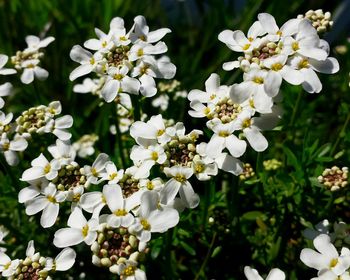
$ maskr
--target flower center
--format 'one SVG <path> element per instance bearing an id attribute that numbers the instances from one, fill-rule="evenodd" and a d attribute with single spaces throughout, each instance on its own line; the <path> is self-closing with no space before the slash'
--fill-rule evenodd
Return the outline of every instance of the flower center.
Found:
<path id="1" fill-rule="evenodd" d="M 128 212 L 124 209 L 118 209 L 113 213 L 117 216 L 125 216 Z"/>
<path id="2" fill-rule="evenodd" d="M 89 226 L 86 224 L 82 229 L 82 234 L 85 238 L 88 234 L 89 230 Z"/>
<path id="3" fill-rule="evenodd" d="M 147 220 L 143 219 L 140 221 L 140 222 L 144 230 L 150 231 L 149 230 L 151 229 L 151 225 L 149 224 Z"/>
<path id="4" fill-rule="evenodd" d="M 122 274 L 126 276 L 131 276 L 135 274 L 136 267 L 132 266 L 128 266 L 127 269 L 126 267 Z"/>
<path id="5" fill-rule="evenodd" d="M 185 176 L 185 175 L 179 173 L 175 175 L 174 178 L 176 180 L 179 182 L 183 183 L 184 182 L 187 180 Z"/>

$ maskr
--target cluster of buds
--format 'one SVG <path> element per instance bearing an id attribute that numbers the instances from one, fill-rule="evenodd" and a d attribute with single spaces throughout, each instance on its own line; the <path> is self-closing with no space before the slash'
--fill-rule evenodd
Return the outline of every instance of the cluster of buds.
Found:
<path id="1" fill-rule="evenodd" d="M 243 181 L 247 180 L 251 178 L 256 175 L 255 174 L 254 169 L 252 167 L 250 163 L 244 163 L 243 168 L 243 172 L 239 175 L 239 179 Z"/>
<path id="2" fill-rule="evenodd" d="M 123 175 L 123 177 L 119 180 L 118 184 L 119 184 L 125 197 L 128 197 L 135 193 L 141 189 L 140 180 L 134 177 L 132 173 L 127 170 Z"/>
<path id="3" fill-rule="evenodd" d="M 58 137 L 61 140 L 65 141 L 71 139 L 71 134 L 66 131 L 67 129 L 71 127 L 73 123 L 73 119 L 70 115 L 66 115 L 58 118 L 55 117 L 60 114 L 62 110 L 61 103 L 58 101 L 52 101 L 48 106 L 42 105 L 36 106 L 38 107 L 33 107 L 23 112 L 16 120 L 16 132 L 20 135 L 29 140 L 32 134 L 52 133 Z"/>
<path id="4" fill-rule="evenodd" d="M 95 150 L 94 147 L 94 145 L 98 140 L 99 139 L 98 135 L 94 134 L 85 134 L 87 135 L 83 135 L 82 137 L 72 144 L 73 148 L 75 149 L 78 156 L 82 158 L 85 158 L 94 154 Z"/>
<path id="5" fill-rule="evenodd" d="M 26 253 L 26 259 L 18 259 L 12 260 L 4 253 L 0 252 L 1 263 L 0 266 L 0 275 L 10 280 L 39 280 L 52 279 L 51 275 L 57 271 L 65 271 L 71 268 L 75 262 L 76 254 L 74 250 L 70 248 L 66 248 L 59 253 L 55 259 L 49 257 L 45 257 L 41 256 L 39 252 L 35 253 L 34 242 L 30 241 L 27 248 Z"/>
<path id="6" fill-rule="evenodd" d="M 275 170 L 279 169 L 282 165 L 282 162 L 274 158 L 275 159 L 271 159 L 269 160 L 263 161 L 263 165 L 265 169 L 266 170 L 268 171 Z"/>
<path id="7" fill-rule="evenodd" d="M 40 50 L 47 46 L 56 39 L 52 37 L 48 37 L 42 40 L 38 37 L 31 35 L 25 38 L 26 42 L 28 46 L 22 51 L 17 51 L 15 56 L 11 56 L 11 61 L 17 71 L 23 71 L 21 77 L 21 81 L 26 84 L 33 83 L 34 77 L 40 80 L 44 80 L 48 77 L 49 73 L 44 69 L 39 66 L 42 58 L 45 54 Z"/>
<path id="8" fill-rule="evenodd" d="M 326 12 L 324 13 L 322 9 L 317 9 L 319 10 L 311 10 L 307 11 L 305 15 L 298 15 L 297 19 L 301 19 L 305 18 L 311 21 L 312 25 L 316 29 L 318 33 L 323 33 L 327 31 L 333 26 L 333 22 L 331 19 L 331 14 L 330 12 Z"/>
<path id="9" fill-rule="evenodd" d="M 347 186 L 348 184 L 348 168 L 344 166 L 341 170 L 338 166 L 334 166 L 331 168 L 326 168 L 320 176 L 318 177 L 318 181 L 323 184 L 326 188 L 332 191 L 336 191 Z"/>
<path id="10" fill-rule="evenodd" d="M 140 258 L 145 249 L 145 244 L 139 241 L 136 236 L 128 232 L 128 229 L 123 227 L 115 228 L 109 227 L 106 223 L 100 224 L 97 232 L 98 236 L 96 241 L 91 245 L 91 250 L 93 254 L 92 259 L 92 263 L 97 266 L 109 268 L 110 272 L 118 275 L 118 266 L 123 263 L 127 261 L 132 261 L 137 262 Z M 141 250 L 142 252 L 138 251 Z"/>

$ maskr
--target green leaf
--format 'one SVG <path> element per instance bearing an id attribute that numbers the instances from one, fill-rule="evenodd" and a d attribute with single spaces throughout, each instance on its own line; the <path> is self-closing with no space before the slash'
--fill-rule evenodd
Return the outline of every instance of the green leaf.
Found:
<path id="1" fill-rule="evenodd" d="M 264 218 L 265 216 L 262 212 L 258 211 L 251 211 L 247 212 L 242 215 L 242 219 L 249 220 L 254 220 L 254 221 L 258 218 Z"/>

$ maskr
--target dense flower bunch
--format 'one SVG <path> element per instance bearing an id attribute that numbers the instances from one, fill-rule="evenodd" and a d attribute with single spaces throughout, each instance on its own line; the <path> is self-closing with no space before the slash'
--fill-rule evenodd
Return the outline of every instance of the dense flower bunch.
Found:
<path id="1" fill-rule="evenodd" d="M 67 132 L 67 129 L 71 127 L 73 123 L 73 119 L 69 114 L 61 117 L 55 117 L 60 114 L 62 109 L 61 105 L 59 101 L 55 101 L 46 106 L 42 105 L 35 107 L 33 107 L 25 111 L 14 121 L 12 121 L 13 117 L 12 113 L 5 114 L 4 112 L 0 111 L 0 130 L 1 136 L 0 145 L 0 149 L 9 165 L 17 165 L 19 160 L 17 153 L 25 150 L 28 146 L 28 142 L 32 137 L 35 134 L 53 133 L 58 139 L 65 140 L 70 139 L 71 133 Z"/>
<path id="2" fill-rule="evenodd" d="M 90 39 L 84 43 L 84 47 L 96 52 L 92 53 L 77 45 L 73 47 L 70 54 L 71 59 L 82 64 L 71 73 L 70 78 L 72 81 L 79 77 L 95 72 L 99 78 L 93 80 L 89 79 L 84 81 L 83 85 L 75 88 L 76 91 L 84 92 L 88 88 L 95 92 L 99 91 L 106 102 L 111 102 L 115 100 L 120 93 L 137 94 L 141 93 L 144 97 L 152 97 L 158 92 L 154 78 L 170 79 L 175 75 L 176 67 L 171 63 L 167 57 L 156 58 L 156 55 L 163 54 L 167 51 L 167 47 L 165 43 L 160 41 L 167 33 L 171 32 L 169 28 L 164 28 L 153 31 L 150 31 L 145 19 L 142 15 L 134 18 L 134 24 L 131 29 L 127 32 L 124 26 L 124 19 L 117 17 L 111 20 L 109 32 L 107 34 L 96 28 L 95 31 L 98 39 Z"/>
<path id="3" fill-rule="evenodd" d="M 195 118 L 205 118 L 210 137 L 207 141 L 202 130 L 197 129 L 187 132 L 184 123 L 164 119 L 161 114 L 152 116 L 136 116 L 130 94 L 152 97 L 159 91 L 163 94 L 178 92 L 179 82 L 175 81 L 155 83 L 155 78 L 172 79 L 177 69 L 167 57 L 155 57 L 167 51 L 167 46 L 161 40 L 170 30 L 166 28 L 150 31 L 143 16 L 137 16 L 131 29 L 127 32 L 122 18 L 113 18 L 108 33 L 95 29 L 98 39 L 90 39 L 83 44 L 94 54 L 77 45 L 72 48 L 70 55 L 73 60 L 82 64 L 70 73 L 71 81 L 94 72 L 98 77 L 84 79 L 83 83 L 74 86 L 74 92 L 91 93 L 115 105 L 116 134 L 129 131 L 135 143 L 129 154 L 133 166 L 118 168 L 109 155 L 101 152 L 91 165 L 82 165 L 76 161 L 76 155 L 83 158 L 93 155 L 95 151 L 93 146 L 99 137 L 95 135 L 85 135 L 74 143 L 70 142 L 71 134 L 67 131 L 73 124 L 72 116 L 55 117 L 63 111 L 58 101 L 28 109 L 12 123 L 12 114 L 0 113 L 1 149 L 10 165 L 18 162 L 17 151 L 24 151 L 33 134 L 52 133 L 57 137 L 56 143 L 50 146 L 31 162 L 31 166 L 23 172 L 21 180 L 30 184 L 19 192 L 18 200 L 25 205 L 27 215 L 34 215 L 42 211 L 40 222 L 42 227 L 47 228 L 64 223 L 65 219 L 58 219 L 61 205 L 69 203 L 67 225 L 56 230 L 53 243 L 57 248 L 66 248 L 54 259 L 41 257 L 34 249 L 33 242 L 29 243 L 25 260 L 12 260 L 0 249 L 0 275 L 12 279 L 50 279 L 51 272 L 70 269 L 75 260 L 75 252 L 68 247 L 83 243 L 90 247 L 92 264 L 105 268 L 122 279 L 146 280 L 146 275 L 141 266 L 145 256 L 152 249 L 149 244 L 153 233 L 162 233 L 178 225 L 181 211 L 197 207 L 200 200 L 189 180 L 208 181 L 221 170 L 231 173 L 244 180 L 256 175 L 250 163 L 243 164 L 239 159 L 247 150 L 247 143 L 258 153 L 268 148 L 268 142 L 261 131 L 274 129 L 281 114 L 278 104 L 280 87 L 283 79 L 292 84 L 301 85 L 307 92 L 319 92 L 323 86 L 315 72 L 334 73 L 339 69 L 338 61 L 329 56 L 329 46 L 324 40 L 320 39 L 315 28 L 309 20 L 304 18 L 292 19 L 279 28 L 271 14 L 259 14 L 258 19 L 249 30 L 247 38 L 242 31 L 224 30 L 218 38 L 231 49 L 243 53 L 239 60 L 223 64 L 225 70 L 240 68 L 244 71 L 242 84 L 221 85 L 219 76 L 213 72 L 205 83 L 205 91 L 194 90 L 177 94 L 182 97 L 187 96 L 190 103 L 189 115 Z M 350 251 L 346 247 L 342 247 L 340 254 L 331 242 L 338 240 L 348 241 L 348 227 L 340 223 L 337 227 L 335 238 L 326 231 L 315 235 L 314 244 L 319 253 L 309 249 L 302 250 L 300 258 L 305 264 L 318 270 L 318 277 L 312 279 L 349 279 Z M 18 70 L 25 68 L 21 80 L 29 84 L 34 76 L 41 78 L 45 76 L 38 64 L 42 54 L 39 50 L 53 41 L 52 36 L 42 41 L 35 37 L 27 37 L 28 48 L 12 59 Z M 285 273 L 274 267 L 265 279 L 274 280 L 285 280 Z M 262 279 L 257 270 L 246 266 L 243 273 L 249 280 Z M 164 111 L 168 106 L 168 98 L 154 99 L 152 105 Z M 276 170 L 282 165 L 278 160 L 272 160 L 264 163 L 266 170 Z M 14 70 L 2 68 L 8 60 L 4 55 L 0 60 L 0 74 L 13 74 Z M 0 96 L 9 95 L 11 85 L 5 84 L 0 87 Z M 333 175 L 347 179 L 336 170 Z M 0 231 L 0 244 L 5 235 Z M 343 182 L 335 184 L 343 186 Z"/>
<path id="4" fill-rule="evenodd" d="M 35 252 L 34 241 L 29 241 L 26 252 L 26 259 L 15 259 L 13 260 L 3 252 L 0 252 L 0 272 L 3 277 L 6 277 L 10 280 L 32 279 L 33 280 L 46 280 L 54 279 L 50 276 L 56 272 L 54 271 L 65 271 L 70 269 L 73 265 L 75 261 L 76 254 L 72 248 L 66 248 L 57 255 L 55 259 L 49 257 L 45 257 L 41 256 L 39 252 Z"/>
<path id="5" fill-rule="evenodd" d="M 255 22 L 248 31 L 247 36 L 240 30 L 236 31 L 226 30 L 219 34 L 219 40 L 226 44 L 232 51 L 244 53 L 237 60 L 225 63 L 222 67 L 228 71 L 238 68 L 244 70 L 243 82 L 236 87 L 236 92 L 245 99 L 253 98 L 257 95 L 257 91 L 267 99 L 274 97 L 278 94 L 283 79 L 293 85 L 301 85 L 306 91 L 312 93 L 322 91 L 322 85 L 316 73 L 317 72 L 329 74 L 336 73 L 339 69 L 339 65 L 336 59 L 329 56 L 329 44 L 324 40 L 320 39 L 315 28 L 310 20 L 306 18 L 291 19 L 284 24 L 279 28 L 273 16 L 265 13 L 258 14 L 258 21 Z"/>

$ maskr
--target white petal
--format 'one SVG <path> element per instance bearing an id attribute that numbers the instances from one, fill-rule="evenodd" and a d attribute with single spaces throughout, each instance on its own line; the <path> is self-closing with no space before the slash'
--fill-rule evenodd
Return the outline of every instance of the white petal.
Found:
<path id="1" fill-rule="evenodd" d="M 46 197 L 38 197 L 31 201 L 29 201 L 27 206 L 26 207 L 26 214 L 29 215 L 33 215 L 41 211 L 47 206 L 49 202 Z"/>
<path id="2" fill-rule="evenodd" d="M 260 152 L 264 151 L 268 146 L 268 143 L 266 139 L 262 134 L 256 127 L 252 126 L 252 127 L 245 128 L 243 131 L 248 141 L 251 146 L 255 151 Z"/>
<path id="3" fill-rule="evenodd" d="M 68 270 L 73 266 L 75 262 L 76 254 L 74 250 L 70 248 L 66 248 L 63 250 L 56 256 L 55 261 L 55 269 L 58 271 L 64 271 Z"/>
<path id="4" fill-rule="evenodd" d="M 93 68 L 91 64 L 84 64 L 82 65 L 81 65 L 76 68 L 70 73 L 69 78 L 72 82 L 73 81 L 78 78 L 85 75 L 89 74 L 92 70 Z"/>
<path id="5" fill-rule="evenodd" d="M 247 145 L 245 141 L 243 140 L 238 139 L 235 135 L 231 135 L 228 137 L 226 137 L 225 142 L 225 144 L 230 153 L 233 157 L 239 157 L 244 154 Z"/>
<path id="6" fill-rule="evenodd" d="M 147 37 L 147 41 L 150 43 L 154 43 L 158 41 L 163 38 L 166 34 L 171 32 L 171 30 L 167 28 L 162 28 L 157 30 L 149 32 Z"/>
<path id="7" fill-rule="evenodd" d="M 187 180 L 186 182 L 181 184 L 181 188 L 180 186 L 179 192 L 181 199 L 184 203 L 186 207 L 191 208 L 191 209 L 197 207 L 200 201 L 200 200 L 199 196 L 195 193 L 191 185 Z"/>
<path id="8" fill-rule="evenodd" d="M 23 74 L 22 72 L 21 79 L 22 83 L 27 84 L 31 84 L 29 83 L 33 82 L 34 78 L 34 73 L 33 69 L 30 69 L 26 68 L 25 70 L 24 68 Z"/>
<path id="9" fill-rule="evenodd" d="M 282 82 L 282 78 L 280 74 L 275 72 L 276 71 L 269 71 L 265 79 L 264 85 L 264 89 L 267 95 L 271 97 L 275 97 L 278 93 Z"/>
<path id="10" fill-rule="evenodd" d="M 72 246 L 76 245 L 84 241 L 84 237 L 81 229 L 71 228 L 62 228 L 64 229 L 60 229 L 55 233 L 53 242 L 56 247 L 61 248 Z"/>
<path id="11" fill-rule="evenodd" d="M 335 73 L 339 71 L 339 65 L 338 61 L 334 58 L 332 57 L 330 57 L 323 61 L 319 61 L 311 59 L 310 58 L 310 63 L 313 69 L 320 73 L 331 74 Z"/>
<path id="12" fill-rule="evenodd" d="M 267 280 L 284 280 L 285 278 L 285 273 L 281 270 L 277 268 L 275 268 L 271 270 L 266 279 Z"/>
<path id="13" fill-rule="evenodd" d="M 302 84 L 303 87 L 307 92 L 312 93 L 319 93 L 322 89 L 322 84 L 317 75 L 313 70 L 309 68 L 310 69 L 303 69 L 302 72 L 304 80 L 304 81 Z"/>
<path id="14" fill-rule="evenodd" d="M 169 180 L 162 189 L 160 193 L 161 201 L 162 204 L 166 204 L 166 205 L 172 202 L 176 196 L 180 188 L 181 185 L 182 184 L 173 178 Z"/>
<path id="15" fill-rule="evenodd" d="M 107 82 L 106 83 L 102 89 L 101 94 L 105 101 L 108 102 L 108 103 L 113 101 L 116 97 L 117 96 L 120 85 L 119 81 L 113 80 L 115 79 L 112 79 Z"/>
<path id="16" fill-rule="evenodd" d="M 55 222 L 58 216 L 59 210 L 59 205 L 56 203 L 49 203 L 45 209 L 43 211 L 40 222 L 43 227 L 46 228 L 51 227 Z"/>
<path id="17" fill-rule="evenodd" d="M 34 74 L 37 79 L 41 80 L 45 80 L 49 75 L 48 71 L 42 68 L 37 66 L 37 67 L 34 68 Z"/>
<path id="18" fill-rule="evenodd" d="M 124 201 L 122 191 L 119 185 L 106 185 L 104 188 L 103 192 L 105 196 L 107 203 L 108 207 L 110 208 L 111 212 L 113 212 L 119 209 L 124 209 Z"/>
<path id="19" fill-rule="evenodd" d="M 81 209 L 76 207 L 70 215 L 68 220 L 67 225 L 72 228 L 76 228 L 81 230 L 87 223 L 87 221 L 83 214 Z"/>
<path id="20" fill-rule="evenodd" d="M 165 209 L 154 211 L 152 212 L 148 219 L 147 219 L 151 226 L 151 232 L 159 232 L 161 233 L 167 231 L 168 229 L 173 227 L 177 225 L 179 221 L 179 214 L 175 209 L 169 208 L 163 208 Z"/>
<path id="21" fill-rule="evenodd" d="M 221 153 L 225 146 L 225 138 L 221 137 L 216 134 L 214 134 L 211 138 L 207 145 L 206 152 L 210 157 L 214 157 L 214 158 Z"/>

